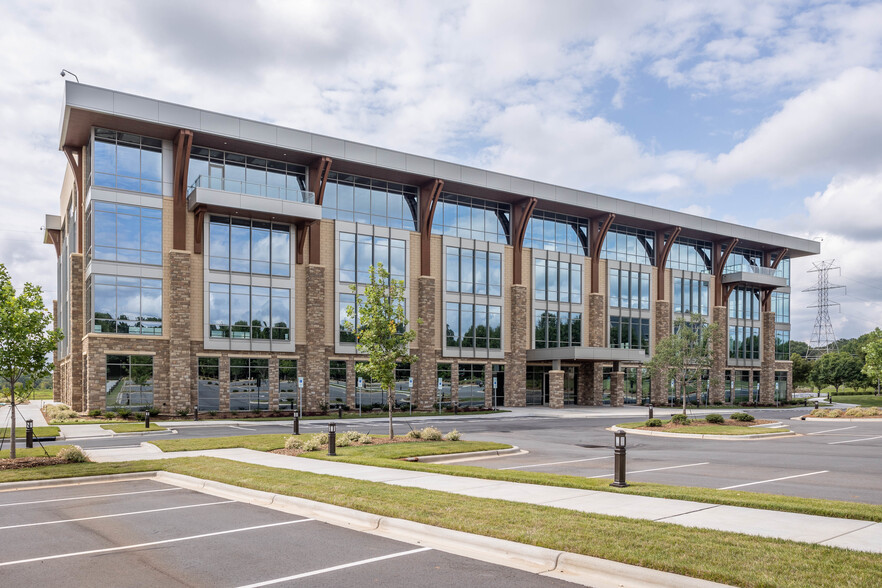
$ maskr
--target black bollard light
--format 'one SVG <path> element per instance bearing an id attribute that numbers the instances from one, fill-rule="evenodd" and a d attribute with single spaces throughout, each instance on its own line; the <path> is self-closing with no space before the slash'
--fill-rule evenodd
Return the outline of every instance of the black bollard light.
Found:
<path id="1" fill-rule="evenodd" d="M 145 428 L 148 429 L 150 428 L 150 415 L 149 411 L 145 411 Z"/>
<path id="2" fill-rule="evenodd" d="M 342 406 L 339 406 L 338 409 L 338 418 L 341 419 L 343 418 L 342 414 L 343 410 Z"/>
<path id="3" fill-rule="evenodd" d="M 328 441 L 329 445 L 328 450 L 328 456 L 336 456 L 336 423 L 332 422 L 328 424 Z"/>
<path id="4" fill-rule="evenodd" d="M 195 408 L 194 406 L 194 421 L 198 421 L 199 419 L 199 410 L 197 405 Z"/>
<path id="5" fill-rule="evenodd" d="M 609 485 L 620 488 L 628 486 L 626 482 L 626 434 L 624 430 L 617 430 L 614 434 L 614 454 L 615 458 L 614 469 L 614 482 Z"/>
<path id="6" fill-rule="evenodd" d="M 299 417 L 296 413 L 293 417 L 293 433 L 294 435 L 298 435 L 300 434 L 299 429 Z"/>
<path id="7" fill-rule="evenodd" d="M 653 419 L 653 405 L 650 403 L 648 406 L 648 419 Z"/>
<path id="8" fill-rule="evenodd" d="M 457 413 L 458 415 L 458 403 L 454 403 L 453 406 L 455 416 Z"/>
<path id="9" fill-rule="evenodd" d="M 820 402 L 816 401 L 814 403 L 814 409 L 817 410 L 819 409 L 819 403 Z"/>
<path id="10" fill-rule="evenodd" d="M 33 420 L 28 418 L 25 422 L 26 426 L 26 448 L 33 448 L 34 437 L 33 426 Z"/>

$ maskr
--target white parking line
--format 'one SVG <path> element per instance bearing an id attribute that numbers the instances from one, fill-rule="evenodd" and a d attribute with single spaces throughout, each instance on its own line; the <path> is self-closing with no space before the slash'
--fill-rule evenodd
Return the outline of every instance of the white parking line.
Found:
<path id="1" fill-rule="evenodd" d="M 111 494 L 104 494 L 74 497 L 41 500 L 21 502 L 16 503 L 0 504 L 0 507 L 19 506 L 25 505 L 46 503 L 77 500 L 82 500 L 98 498 L 133 495 L 149 493 L 163 492 L 181 490 L 181 488 L 174 487 L 176 488 L 167 488 L 152 490 L 136 491 Z"/>
<path id="2" fill-rule="evenodd" d="M 605 456 L 601 457 L 589 458 L 564 461 L 518 466 L 499 468 L 497 469 L 504 470 L 509 470 L 549 466 L 563 464 L 598 460 L 605 459 L 611 459 L 615 456 Z"/>
<path id="3" fill-rule="evenodd" d="M 0 567 L 22 564 L 94 554 L 114 552 L 147 547 L 223 535 L 267 528 L 313 521 L 315 519 L 300 519 L 298 520 L 281 522 L 216 532 L 137 544 L 76 552 L 55 555 L 45 556 L 13 561 L 4 562 L 0 562 Z"/>
<path id="4" fill-rule="evenodd" d="M 257 429 L 243 427 L 236 425 L 231 425 L 228 427 L 233 428 L 239 430 L 245 430 L 254 431 Z"/>
<path id="5" fill-rule="evenodd" d="M 878 439 L 882 439 L 882 436 L 875 436 L 877 437 L 862 438 L 833 442 L 827 444 L 831 445 L 849 443 L 857 442 L 862 441 L 868 441 Z"/>
<path id="6" fill-rule="evenodd" d="M 238 588 L 256 588 L 304 578 L 367 564 L 408 555 L 429 551 L 432 549 L 428 547 L 420 548 L 372 558 L 312 571 L 257 583 L 242 586 Z"/>
<path id="7" fill-rule="evenodd" d="M 819 431 L 817 432 L 807 433 L 807 435 L 815 435 L 832 432 L 841 431 L 857 428 L 857 426 L 849 426 L 851 427 L 847 427 L 835 429 Z"/>
<path id="8" fill-rule="evenodd" d="M 626 472 L 627 475 L 641 473 L 665 470 L 674 469 L 697 466 L 703 465 L 707 465 L 711 462 L 699 462 L 701 463 L 688 464 L 649 469 L 636 471 L 632 471 Z M 613 476 L 614 474 L 610 473 L 596 476 L 590 476 L 587 478 L 599 478 Z"/>
<path id="9" fill-rule="evenodd" d="M 231 500 L 219 501 L 196 504 L 146 510 L 96 516 L 71 519 L 66 519 L 5 526 L 0 527 L 1 530 L 48 525 L 77 522 L 100 519 L 119 517 L 160 512 L 208 506 L 233 503 L 237 501 Z"/>
<path id="10" fill-rule="evenodd" d="M 825 469 L 824 471 L 820 471 L 784 477 L 760 481 L 742 484 L 719 488 L 719 490 L 725 490 L 738 488 L 760 484 L 767 483 L 814 475 L 825 473 L 829 473 Z"/>

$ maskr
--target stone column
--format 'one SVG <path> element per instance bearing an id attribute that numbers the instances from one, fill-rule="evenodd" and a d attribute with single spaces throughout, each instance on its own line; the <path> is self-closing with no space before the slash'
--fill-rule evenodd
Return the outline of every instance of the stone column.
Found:
<path id="1" fill-rule="evenodd" d="M 552 370 L 548 372 L 549 384 L 549 407 L 559 409 L 564 407 L 564 372 L 561 370 Z"/>
<path id="2" fill-rule="evenodd" d="M 606 323 L 605 319 L 606 313 L 606 302 L 604 294 L 594 293 L 588 294 L 588 302 L 589 306 L 588 313 L 588 347 L 602 347 L 606 346 Z"/>
<path id="3" fill-rule="evenodd" d="M 422 319 L 422 324 L 416 324 L 417 338 L 417 354 L 420 358 L 414 365 L 414 379 L 413 400 L 418 410 L 431 410 L 437 395 L 437 371 L 435 358 L 436 334 L 436 326 L 435 307 L 436 295 L 435 288 L 436 282 L 434 277 L 421 275 L 418 279 L 418 318 Z"/>
<path id="4" fill-rule="evenodd" d="M 761 321 L 762 319 L 760 336 L 761 342 L 761 351 L 760 355 L 761 359 L 760 394 L 759 403 L 769 405 L 774 403 L 775 350 L 775 313 L 771 311 L 762 312 Z"/>
<path id="5" fill-rule="evenodd" d="M 279 389 L 280 380 L 279 367 L 279 357 L 276 355 L 272 355 L 269 360 L 269 371 L 268 375 L 269 389 L 269 397 L 268 406 L 270 411 L 278 411 L 280 398 Z"/>
<path id="6" fill-rule="evenodd" d="M 582 406 L 593 405 L 593 363 L 589 363 L 585 362 L 578 365 L 577 370 L 576 395 L 576 404 Z"/>
<path id="7" fill-rule="evenodd" d="M 617 407 L 624 406 L 624 372 L 620 371 L 613 371 L 610 375 L 611 380 L 610 383 L 610 406 Z"/>
<path id="8" fill-rule="evenodd" d="M 664 300 L 657 300 L 655 303 L 654 321 L 655 334 L 653 350 L 660 341 L 671 334 L 672 330 L 672 323 L 671 302 Z M 662 378 L 651 378 L 650 389 L 650 399 L 653 405 L 663 404 L 667 402 L 667 389 L 668 383 L 663 381 Z"/>
<path id="9" fill-rule="evenodd" d="M 712 322 L 717 325 L 717 331 L 712 342 L 712 347 L 714 351 L 714 357 L 710 373 L 709 400 L 711 404 L 723 403 L 724 399 L 725 373 L 728 356 L 728 309 L 724 306 L 715 306 L 712 310 Z"/>
<path id="10" fill-rule="evenodd" d="M 104 395 L 102 390 L 100 404 L 88 407 L 86 400 L 88 391 L 84 390 L 84 371 L 83 342 L 85 321 L 84 310 L 84 274 L 83 255 L 79 253 L 72 253 L 69 260 L 70 266 L 70 299 L 69 312 L 70 320 L 69 345 L 71 364 L 70 405 L 73 410 L 80 412 L 96 408 L 104 409 Z"/>
<path id="11" fill-rule="evenodd" d="M 485 399 L 483 408 L 488 409 L 492 408 L 493 396 L 494 392 L 492 384 L 493 372 L 491 363 L 486 363 L 484 367 L 484 395 Z"/>
<path id="12" fill-rule="evenodd" d="M 57 349 L 53 351 L 53 374 L 52 378 L 53 386 L 53 400 L 57 402 L 61 402 L 61 385 L 60 364 L 59 353 Z M 58 304 L 57 300 L 53 300 L 52 304 L 53 322 L 53 329 L 58 329 Z"/>
<path id="13" fill-rule="evenodd" d="M 219 412 L 224 413 L 230 411 L 230 356 L 225 354 L 219 358 L 219 380 Z"/>
<path id="14" fill-rule="evenodd" d="M 327 324 L 325 313 L 325 266 L 311 264 L 306 267 L 306 345 L 304 353 L 304 367 L 303 371 L 304 383 L 303 403 L 305 412 L 318 412 L 321 404 L 327 404 L 329 389 L 328 358 L 325 346 L 325 331 Z"/>
<path id="15" fill-rule="evenodd" d="M 757 400 L 754 394 L 754 371 L 752 368 L 749 370 L 748 381 L 748 389 L 749 387 L 748 402 L 752 403 Z"/>
<path id="16" fill-rule="evenodd" d="M 168 253 L 168 282 L 164 289 L 167 296 L 169 313 L 168 320 L 164 322 L 164 328 L 168 329 L 169 339 L 169 405 L 168 409 L 173 415 L 178 409 L 191 408 L 197 403 L 191 396 L 190 343 L 191 277 L 191 254 L 187 251 L 173 250 Z"/>
<path id="17" fill-rule="evenodd" d="M 83 410 L 106 409 L 106 397 L 104 392 L 106 388 L 106 358 L 105 349 L 96 339 L 88 338 L 83 340 L 82 347 L 82 352 L 78 359 L 78 363 L 82 366 L 82 374 L 81 381 L 86 392 L 83 399 Z"/>
<path id="18" fill-rule="evenodd" d="M 451 387 L 450 391 L 451 401 L 451 405 L 458 405 L 458 390 L 459 386 L 458 371 L 458 362 L 451 362 Z"/>
<path id="19" fill-rule="evenodd" d="M 787 378 L 786 382 L 787 388 L 787 394 L 786 396 L 787 400 L 791 400 L 793 397 L 793 384 L 792 367 L 792 363 L 788 362 L 786 368 Z"/>
<path id="20" fill-rule="evenodd" d="M 507 359 L 505 390 L 504 389 L 505 406 L 520 407 L 526 406 L 526 355 L 529 323 L 528 319 L 529 303 L 527 287 L 519 284 L 512 284 L 511 289 L 511 327 L 510 331 L 511 349 Z"/>
<path id="21" fill-rule="evenodd" d="M 357 382 L 356 363 L 354 359 L 346 359 L 346 404 L 352 408 L 356 408 L 357 402 Z"/>

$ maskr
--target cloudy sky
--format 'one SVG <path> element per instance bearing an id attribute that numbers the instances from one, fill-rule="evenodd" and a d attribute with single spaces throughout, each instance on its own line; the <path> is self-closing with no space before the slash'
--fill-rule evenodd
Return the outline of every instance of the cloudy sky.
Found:
<path id="1" fill-rule="evenodd" d="M 392 2 L 174 0 L 48 2 L 11 0 L 0 5 L 0 130 L 0 256 L 17 282 L 34 281 L 55 297 L 55 253 L 42 240 L 43 215 L 58 214 L 58 197 L 66 163 L 57 146 L 64 67 L 76 73 L 81 82 L 434 157 L 823 241 L 821 259 L 834 259 L 843 270 L 831 280 L 848 287 L 834 296 L 843 304 L 832 316 L 837 336 L 854 337 L 882 323 L 882 2 L 769 1 L 705 2 L 511 0 Z M 793 339 L 809 340 L 814 322 L 813 294 L 799 291 L 814 284 L 810 261 L 794 261 Z"/>

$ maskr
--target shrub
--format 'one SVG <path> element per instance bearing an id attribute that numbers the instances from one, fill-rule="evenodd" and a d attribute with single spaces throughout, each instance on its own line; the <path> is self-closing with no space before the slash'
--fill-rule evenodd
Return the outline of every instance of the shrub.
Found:
<path id="1" fill-rule="evenodd" d="M 357 431 L 354 430 L 350 431 L 342 432 L 342 436 L 346 436 L 349 440 L 354 442 L 358 442 L 362 435 L 362 434 Z"/>
<path id="2" fill-rule="evenodd" d="M 101 416 L 101 412 L 103 412 L 99 409 L 93 409 L 88 411 L 88 415 L 93 418 L 96 418 Z"/>
<path id="3" fill-rule="evenodd" d="M 346 447 L 350 446 L 352 442 L 348 435 L 344 434 L 336 437 L 335 443 L 336 447 Z"/>
<path id="4" fill-rule="evenodd" d="M 140 411 L 134 413 L 134 416 L 136 420 L 140 421 L 144 421 L 145 419 L 145 413 Z"/>
<path id="5" fill-rule="evenodd" d="M 419 439 L 421 438 L 420 431 L 418 430 L 411 430 L 405 435 L 407 438 L 414 439 Z"/>
<path id="6" fill-rule="evenodd" d="M 124 420 L 129 418 L 132 414 L 131 410 L 127 408 L 121 408 L 117 410 L 117 415 Z"/>
<path id="7" fill-rule="evenodd" d="M 713 424 L 723 424 L 725 421 L 724 417 L 718 414 L 710 414 L 705 417 L 706 422 Z"/>
<path id="8" fill-rule="evenodd" d="M 369 434 L 365 433 L 359 435 L 358 442 L 362 444 L 371 444 L 373 443 L 373 439 Z"/>
<path id="9" fill-rule="evenodd" d="M 317 451 L 324 443 L 321 443 L 318 435 L 315 435 L 303 443 L 303 451 Z"/>
<path id="10" fill-rule="evenodd" d="M 449 441 L 459 441 L 461 438 L 461 433 L 454 429 L 444 436 L 445 439 Z"/>
<path id="11" fill-rule="evenodd" d="M 69 420 L 74 420 L 80 417 L 77 412 L 67 409 L 69 410 L 56 410 L 53 417 L 51 417 L 51 420 L 61 422 Z"/>
<path id="12" fill-rule="evenodd" d="M 682 413 L 678 414 L 672 416 L 671 421 L 673 424 L 682 425 L 688 425 L 690 421 L 688 417 Z"/>
<path id="13" fill-rule="evenodd" d="M 322 432 L 317 434 L 313 435 L 312 439 L 315 439 L 319 445 L 324 445 L 328 444 L 329 440 L 328 433 Z"/>
<path id="14" fill-rule="evenodd" d="M 84 451 L 78 446 L 65 446 L 57 453 L 57 457 L 63 459 L 69 463 L 82 463 L 90 461 Z"/>
<path id="15" fill-rule="evenodd" d="M 436 428 L 430 426 L 423 428 L 420 432 L 420 438 L 429 441 L 438 441 L 442 439 L 442 435 L 441 431 Z"/>
<path id="16" fill-rule="evenodd" d="M 117 417 L 117 413 L 113 411 L 104 411 L 103 415 L 105 419 L 114 419 Z"/>
<path id="17" fill-rule="evenodd" d="M 731 414 L 731 419 L 742 422 L 752 422 L 756 419 L 752 415 L 745 413 L 739 412 Z"/>
<path id="18" fill-rule="evenodd" d="M 663 427 L 663 423 L 661 419 L 653 418 L 648 420 L 644 423 L 644 426 L 649 427 Z"/>
<path id="19" fill-rule="evenodd" d="M 217 411 L 213 410 L 209 410 L 211 411 L 208 411 L 208 415 L 212 417 L 216 416 L 217 415 Z"/>
<path id="20" fill-rule="evenodd" d="M 300 439 L 294 436 L 291 436 L 286 439 L 285 445 L 285 449 L 292 450 L 299 450 L 304 448 L 304 442 Z"/>
<path id="21" fill-rule="evenodd" d="M 159 408 L 153 406 L 150 406 L 146 407 L 147 412 L 149 413 L 151 417 L 155 417 L 159 415 L 160 412 Z"/>
<path id="22" fill-rule="evenodd" d="M 181 408 L 176 411 L 177 415 L 183 418 L 187 417 L 189 415 L 190 411 L 189 407 L 184 407 L 186 408 Z"/>

